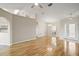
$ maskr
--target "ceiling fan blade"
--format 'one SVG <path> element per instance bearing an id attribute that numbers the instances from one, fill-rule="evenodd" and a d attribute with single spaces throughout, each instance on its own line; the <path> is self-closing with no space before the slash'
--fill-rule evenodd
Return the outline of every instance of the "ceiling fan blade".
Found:
<path id="1" fill-rule="evenodd" d="M 52 6 L 53 4 L 54 3 L 49 3 L 48 6 Z"/>

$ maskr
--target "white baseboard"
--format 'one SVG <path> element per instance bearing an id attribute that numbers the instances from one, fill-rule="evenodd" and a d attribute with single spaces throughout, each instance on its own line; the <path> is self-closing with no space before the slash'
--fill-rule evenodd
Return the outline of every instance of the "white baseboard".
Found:
<path id="1" fill-rule="evenodd" d="M 26 40 L 17 42 L 10 44 L 12 45 L 24 42 L 34 40 L 37 38 L 36 37 Z"/>
<path id="2" fill-rule="evenodd" d="M 24 42 L 29 41 L 36 40 L 37 38 L 44 37 L 46 35 L 42 36 L 37 36 L 26 40 L 20 41 L 13 43 L 9 44 L 12 45 Z"/>
<path id="3" fill-rule="evenodd" d="M 4 43 L 0 43 L 0 45 L 5 45 L 10 46 L 11 44 L 10 43 L 6 44 Z"/>

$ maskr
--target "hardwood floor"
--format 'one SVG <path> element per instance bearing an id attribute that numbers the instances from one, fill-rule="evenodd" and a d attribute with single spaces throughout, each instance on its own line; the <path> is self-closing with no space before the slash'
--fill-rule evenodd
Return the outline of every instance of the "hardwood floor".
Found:
<path id="1" fill-rule="evenodd" d="M 67 56 L 67 55 L 71 56 L 72 55 L 77 55 L 75 56 L 79 55 L 79 50 L 78 52 L 79 48 L 79 43 L 72 42 L 70 45 L 70 41 L 61 40 L 59 37 L 56 37 L 56 42 L 55 40 L 54 42 L 55 38 L 50 39 L 52 38 L 48 36 L 46 36 L 44 37 L 38 38 L 35 40 L 25 42 L 17 44 L 15 44 L 11 46 L 9 46 L 11 47 L 2 52 L 0 52 L 0 55 L 5 55 L 18 56 Z M 72 48 L 75 47 L 75 49 Z"/>

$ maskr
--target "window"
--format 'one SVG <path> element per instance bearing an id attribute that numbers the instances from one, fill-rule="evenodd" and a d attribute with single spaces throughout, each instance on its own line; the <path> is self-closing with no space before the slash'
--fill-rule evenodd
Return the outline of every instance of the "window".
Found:
<path id="1" fill-rule="evenodd" d="M 75 38 L 75 24 L 69 24 L 69 37 L 74 38 Z"/>
<path id="2" fill-rule="evenodd" d="M 4 17 L 0 17 L 0 33 L 7 33 L 8 31 L 8 22 Z"/>
<path id="3" fill-rule="evenodd" d="M 66 38 L 67 34 L 67 24 L 65 24 L 64 28 L 65 26 L 64 35 Z"/>
<path id="4" fill-rule="evenodd" d="M 65 24 L 64 28 L 65 30 L 64 29 L 64 34 L 66 37 L 75 38 L 76 30 L 75 31 L 76 27 L 75 29 L 75 24 Z"/>

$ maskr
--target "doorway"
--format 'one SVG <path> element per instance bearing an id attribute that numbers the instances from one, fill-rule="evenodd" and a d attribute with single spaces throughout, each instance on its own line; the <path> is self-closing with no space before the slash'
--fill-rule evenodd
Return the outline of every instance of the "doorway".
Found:
<path id="1" fill-rule="evenodd" d="M 0 49 L 2 49 L 9 45 L 10 45 L 10 24 L 7 18 L 3 17 L 0 17 Z"/>
<path id="2" fill-rule="evenodd" d="M 56 25 L 48 24 L 48 35 L 51 36 L 51 43 L 53 48 L 55 48 L 57 44 L 56 41 L 56 32 L 57 30 Z"/>

